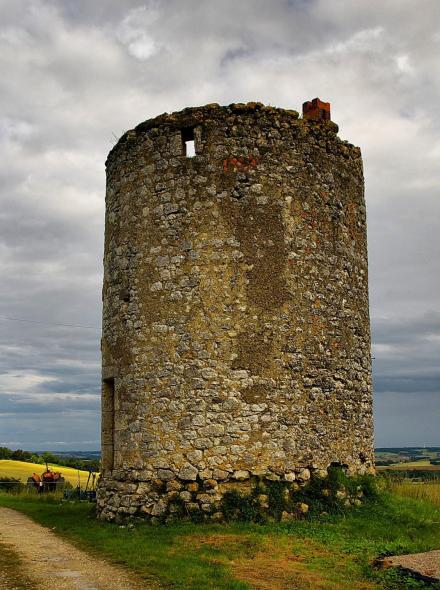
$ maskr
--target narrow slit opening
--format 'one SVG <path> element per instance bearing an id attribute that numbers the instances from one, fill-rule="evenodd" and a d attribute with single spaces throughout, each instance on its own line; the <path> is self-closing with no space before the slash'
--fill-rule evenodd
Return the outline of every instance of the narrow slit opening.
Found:
<path id="1" fill-rule="evenodd" d="M 103 469 L 113 470 L 114 466 L 115 422 L 115 387 L 114 378 L 111 378 L 102 380 L 102 463 Z"/>
<path id="2" fill-rule="evenodd" d="M 195 145 L 194 128 L 186 128 L 181 131 L 183 151 L 183 155 L 190 158 L 196 156 Z"/>
<path id="3" fill-rule="evenodd" d="M 194 140 L 190 140 L 186 142 L 185 143 L 185 153 L 186 157 L 193 157 L 196 155 L 195 152 L 195 144 Z"/>

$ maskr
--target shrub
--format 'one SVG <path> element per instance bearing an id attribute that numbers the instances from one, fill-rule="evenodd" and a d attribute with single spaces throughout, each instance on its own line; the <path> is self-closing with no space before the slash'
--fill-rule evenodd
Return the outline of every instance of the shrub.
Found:
<path id="1" fill-rule="evenodd" d="M 226 521 L 259 522 L 263 522 L 266 520 L 263 515 L 262 510 L 258 496 L 260 492 L 258 484 L 251 492 L 250 494 L 245 494 L 235 490 L 230 490 L 225 493 L 222 498 L 220 508 Z"/>
<path id="2" fill-rule="evenodd" d="M 12 477 L 5 476 L 0 478 L 0 490 L 10 492 L 14 492 L 21 491 L 25 487 L 20 480 L 20 479 Z"/>
<path id="3" fill-rule="evenodd" d="M 300 515 L 304 516 L 299 505 L 307 505 L 307 514 L 314 515 L 319 515 L 323 513 L 342 513 L 361 502 L 373 502 L 379 497 L 379 487 L 376 479 L 373 475 L 348 476 L 343 467 L 331 467 L 328 471 L 328 476 L 324 478 L 313 477 L 303 487 L 285 482 L 277 481 L 258 481 L 250 493 L 246 494 L 235 490 L 227 491 L 222 498 L 220 508 L 226 521 L 242 521 L 262 523 L 272 519 L 279 521 L 283 518 L 283 513 Z"/>

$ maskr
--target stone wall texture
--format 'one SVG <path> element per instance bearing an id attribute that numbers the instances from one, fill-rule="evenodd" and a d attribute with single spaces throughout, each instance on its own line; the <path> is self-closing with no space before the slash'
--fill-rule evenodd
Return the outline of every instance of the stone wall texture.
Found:
<path id="1" fill-rule="evenodd" d="M 125 133 L 109 154 L 107 168 L 102 347 L 103 369 L 102 429 L 103 471 L 98 490 L 98 514 L 105 519 L 141 514 L 148 518 L 167 518 L 175 502 L 210 513 L 228 488 L 248 489 L 255 478 L 300 483 L 333 464 L 346 465 L 349 473 L 363 473 L 373 469 L 371 370 L 367 264 L 366 223 L 361 150 L 337 137 L 338 126 L 329 121 L 318 122 L 299 119 L 296 112 L 248 102 L 224 107 L 214 104 L 156 117 Z M 185 140 L 195 139 L 195 157 L 186 156 Z"/>

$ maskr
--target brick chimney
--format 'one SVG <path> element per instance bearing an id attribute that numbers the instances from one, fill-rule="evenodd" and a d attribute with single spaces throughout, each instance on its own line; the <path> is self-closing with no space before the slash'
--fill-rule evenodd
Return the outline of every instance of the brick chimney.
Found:
<path id="1" fill-rule="evenodd" d="M 303 103 L 303 118 L 308 120 L 321 121 L 330 121 L 330 103 L 321 101 L 319 98 L 315 98 L 311 101 L 307 101 Z"/>

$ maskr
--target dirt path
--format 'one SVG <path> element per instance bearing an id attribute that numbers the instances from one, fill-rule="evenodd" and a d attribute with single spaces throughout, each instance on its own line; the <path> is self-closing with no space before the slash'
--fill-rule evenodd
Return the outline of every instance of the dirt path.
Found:
<path id="1" fill-rule="evenodd" d="M 0 576 L 1 588 L 14 590 L 20 588 L 32 588 L 36 590 L 105 590 L 158 590 L 159 586 L 143 580 L 119 567 L 98 558 L 93 557 L 66 541 L 58 537 L 50 530 L 34 522 L 29 518 L 14 510 L 0 507 Z"/>
<path id="2" fill-rule="evenodd" d="M 10 548 L 12 547 L 0 543 L 0 586 L 1 590 L 24 590 L 31 589 L 36 585 L 22 573 L 20 565 L 20 557 Z"/>

